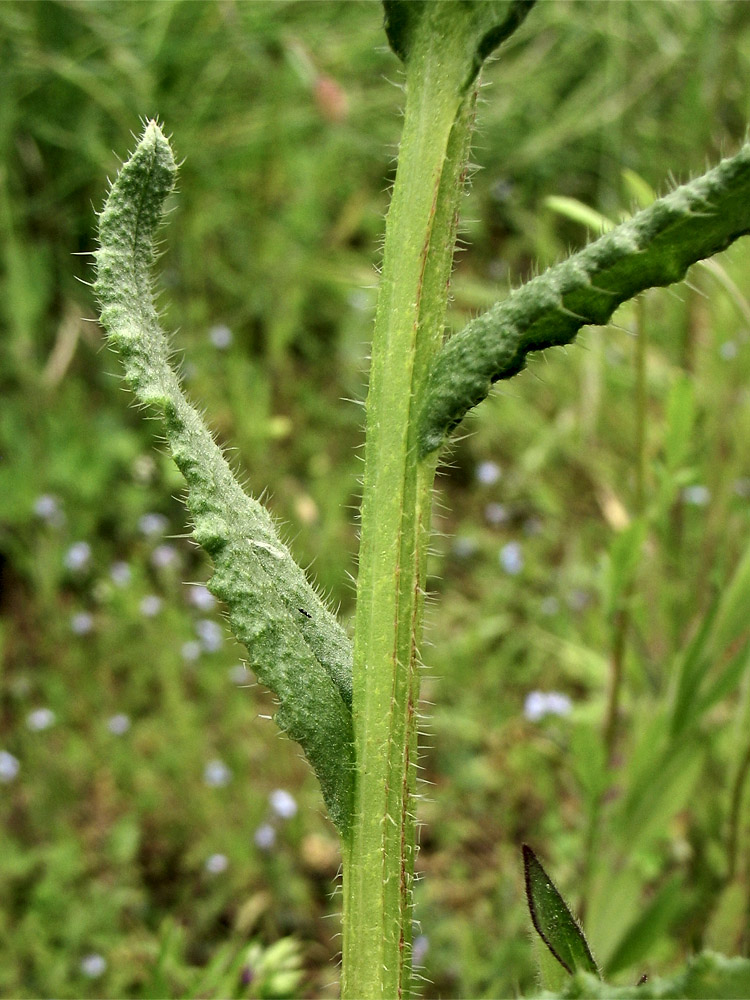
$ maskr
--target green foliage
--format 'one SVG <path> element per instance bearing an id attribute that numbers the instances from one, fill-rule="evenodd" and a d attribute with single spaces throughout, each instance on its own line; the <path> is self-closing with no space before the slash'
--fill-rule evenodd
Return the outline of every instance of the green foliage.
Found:
<path id="1" fill-rule="evenodd" d="M 605 324 L 622 302 L 647 288 L 681 281 L 692 263 L 723 250 L 750 229 L 747 192 L 750 181 L 750 144 L 746 144 L 734 157 L 725 160 L 713 170 L 672 192 L 561 264 L 536 277 L 451 338 L 434 365 L 421 414 L 420 445 L 423 455 L 439 447 L 445 436 L 473 406 L 486 397 L 495 381 L 512 377 L 524 368 L 528 352 L 569 344 L 584 324 Z"/>
<path id="2" fill-rule="evenodd" d="M 598 969 L 582 931 L 559 892 L 530 847 L 523 844 L 523 857 L 526 892 L 529 909 L 534 927 L 553 956 L 570 975 L 580 970 L 592 974 L 600 978 Z"/>
<path id="3" fill-rule="evenodd" d="M 629 1000 L 633 998 L 644 998 L 648 1000 L 742 1000 L 750 991 L 750 960 L 742 958 L 731 958 L 708 952 L 696 956 L 689 961 L 685 970 L 670 978 L 654 978 L 630 987 L 615 987 L 606 985 L 590 974 L 578 973 L 568 984 L 565 989 L 554 995 L 562 1000 L 600 1000 Z M 553 994 L 543 994 L 551 998 Z"/>
<path id="4" fill-rule="evenodd" d="M 188 482 L 188 505 L 195 521 L 193 536 L 213 558 L 217 569 L 208 587 L 226 603 L 234 633 L 249 649 L 253 669 L 281 700 L 276 722 L 302 745 L 317 773 L 332 820 L 345 833 L 350 819 L 352 782 L 351 671 L 349 642 L 281 541 L 265 508 L 242 491 L 196 410 L 186 401 L 168 359 L 168 343 L 158 324 L 150 285 L 154 235 L 161 218 L 164 201 L 175 184 L 176 168 L 171 149 L 156 122 L 151 122 L 112 187 L 99 222 L 100 249 L 96 253 L 97 279 L 95 289 L 101 304 L 103 325 L 123 359 L 127 378 L 142 405 L 152 405 L 164 414 L 166 434 L 176 462 Z"/>
<path id="5" fill-rule="evenodd" d="M 273 700 L 237 663 L 245 654 L 223 627 L 223 605 L 202 611 L 189 599 L 211 572 L 209 559 L 184 535 L 183 479 L 159 443 L 159 424 L 124 406 L 119 360 L 104 349 L 95 316 L 87 263 L 70 250 L 89 251 L 103 180 L 141 116 L 164 116 L 182 156 L 180 196 L 164 235 L 167 326 L 177 327 L 184 383 L 239 469 L 247 469 L 302 563 L 348 620 L 351 616 L 362 414 L 360 400 L 374 306 L 373 272 L 402 119 L 399 63 L 384 43 L 379 8 L 374 4 L 44 3 L 0 4 L 1 172 L 8 214 L 0 219 L 0 381 L 1 749 L 19 760 L 18 777 L 0 786 L 2 994 L 13 997 L 242 996 L 249 992 L 231 967 L 254 939 L 267 946 L 293 933 L 302 946 L 305 996 L 335 997 L 340 899 L 330 897 L 340 859 L 312 771 L 269 721 Z M 676 667 L 742 558 L 750 525 L 747 491 L 750 426 L 746 255 L 740 244 L 677 287 L 622 306 L 606 331 L 583 332 L 555 365 L 536 355 L 525 372 L 471 413 L 442 474 L 427 581 L 429 627 L 423 676 L 419 878 L 414 893 L 425 995 L 446 997 L 534 995 L 536 974 L 517 856 L 520 841 L 539 843 L 605 971 L 628 939 L 627 963 L 612 980 L 631 990 L 641 974 L 668 979 L 697 948 L 747 955 L 747 792 L 732 799 L 748 744 L 746 677 L 678 738 L 668 775 L 652 741 L 654 716 L 672 717 Z M 552 263 L 583 242 L 581 227 L 542 207 L 547 196 L 564 194 L 615 220 L 632 208 L 623 164 L 657 187 L 669 171 L 693 176 L 744 141 L 750 80 L 749 5 L 560 2 L 540 4 L 483 74 L 475 173 L 462 209 L 465 251 L 457 258 L 447 325 L 456 330 L 530 275 L 531 262 Z M 646 328 L 645 540 L 626 604 L 630 612 L 614 761 L 608 766 L 602 743 L 613 632 L 607 604 L 631 564 L 618 539 L 637 515 L 635 353 Z M 275 826 L 275 845 L 257 848 L 252 834 L 269 822 L 268 794 L 279 785 L 294 793 L 300 812 Z M 660 782 L 641 831 L 634 841 L 623 795 L 637 781 Z M 534 691 L 566 693 L 571 712 L 532 720 L 523 711 Z M 344 116 L 332 120 L 319 102 L 321 76 L 347 104 Z M 234 776 L 224 787 L 207 786 L 202 771 L 219 757 Z M 87 569 L 69 570 L 65 555 L 81 539 L 92 548 Z M 738 802 L 735 874 L 728 878 L 730 802 Z M 33 732 L 25 720 L 42 705 L 55 711 L 56 725 Z M 79 967 L 91 951 L 105 956 L 108 970 L 93 981 Z M 211 651 L 195 631 L 208 620 L 224 639 Z M 208 334 L 216 323 L 230 327 L 233 343 L 220 350 Z M 138 522 L 152 512 L 166 518 L 157 534 L 145 536 Z M 654 930 L 628 937 L 663 897 Z M 72 633 L 71 617 L 84 610 L 92 616 L 88 635 Z M 668 400 L 688 386 L 692 403 L 679 417 Z M 210 875 L 204 864 L 218 851 L 227 857 L 227 871 Z M 520 556 L 512 573 L 498 560 L 511 544 Z M 107 722 L 123 712 L 131 729 L 117 737 Z M 50 521 L 35 510 L 44 496 L 57 501 Z M 26 277 L 7 265 L 11 236 Z M 162 611 L 147 618 L 140 604 L 155 595 Z M 125 585 L 110 576 L 112 565 L 131 574 Z M 219 955 L 227 963 L 225 980 L 212 972 Z M 166 568 L 154 561 L 165 548 L 175 555 Z"/>

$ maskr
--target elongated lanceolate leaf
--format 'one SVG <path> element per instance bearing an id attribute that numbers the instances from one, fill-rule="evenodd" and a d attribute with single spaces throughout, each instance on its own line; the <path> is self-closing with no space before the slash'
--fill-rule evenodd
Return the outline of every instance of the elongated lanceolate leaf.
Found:
<path id="1" fill-rule="evenodd" d="M 645 289 L 681 281 L 691 264 L 725 249 L 739 237 L 750 232 L 750 144 L 746 144 L 734 157 L 722 161 L 716 168 L 667 195 L 565 261 L 526 283 L 450 339 L 437 357 L 428 382 L 420 414 L 420 449 L 423 456 L 439 447 L 450 430 L 457 425 L 469 409 L 486 397 L 495 381 L 509 378 L 523 369 L 529 352 L 570 343 L 584 324 L 605 324 L 620 304 Z"/>
<path id="2" fill-rule="evenodd" d="M 568 973 L 580 971 L 588 972 L 598 976 L 599 972 L 582 931 L 559 892 L 545 871 L 532 849 L 527 845 L 523 845 L 524 870 L 527 899 L 532 921 L 536 930 L 552 954 Z"/>
<path id="3" fill-rule="evenodd" d="M 101 321 L 124 364 L 126 377 L 141 404 L 151 405 L 163 414 L 167 441 L 188 485 L 187 503 L 194 521 L 194 537 L 214 559 L 215 571 L 209 589 L 227 604 L 232 631 L 249 649 L 251 664 L 259 679 L 277 695 L 280 705 L 276 718 L 281 728 L 301 744 L 318 776 L 332 821 L 344 832 L 348 827 L 354 771 L 351 708 L 351 649 L 349 640 L 292 558 L 264 507 L 243 491 L 197 411 L 189 403 L 169 362 L 169 344 L 159 325 L 151 285 L 154 234 L 161 220 L 164 201 L 173 189 L 177 170 L 171 149 L 159 126 L 152 120 L 112 186 L 99 222 L 100 248 L 96 254 L 96 292 L 101 305 Z"/>

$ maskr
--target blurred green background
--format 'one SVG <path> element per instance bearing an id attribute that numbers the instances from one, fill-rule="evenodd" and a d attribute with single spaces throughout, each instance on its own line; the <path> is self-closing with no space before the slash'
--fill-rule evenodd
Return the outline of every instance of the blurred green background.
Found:
<path id="1" fill-rule="evenodd" d="M 385 44 L 380 4 L 352 2 L 6 1 L 0 5 L 0 601 L 0 812 L 0 994 L 9 997 L 335 997 L 337 990 L 337 845 L 312 773 L 269 720 L 273 703 L 253 679 L 203 584 L 211 569 L 187 539 L 180 478 L 162 449 L 158 426 L 131 407 L 98 326 L 89 287 L 96 210 L 143 117 L 160 116 L 184 164 L 163 245 L 163 306 L 188 387 L 254 493 L 265 495 L 300 561 L 351 621 L 362 414 L 380 247 L 400 128 L 401 69 Z M 750 817 L 743 793 L 750 762 L 750 562 L 750 323 L 748 243 L 742 240 L 710 268 L 694 267 L 688 282 L 623 307 L 606 330 L 584 330 L 575 346 L 540 357 L 468 419 L 439 480 L 430 586 L 435 595 L 425 655 L 418 950 L 426 997 L 512 996 L 535 989 L 534 956 L 520 870 L 520 842 L 529 841 L 583 918 L 594 954 L 617 981 L 668 971 L 701 946 L 748 954 Z M 750 119 L 750 3 L 557 0 L 541 3 L 486 71 L 451 312 L 454 327 L 587 238 L 583 225 L 544 199 L 562 194 L 617 220 L 648 197 L 737 149 Z M 606 733 L 612 676 L 622 673 L 618 726 Z"/>

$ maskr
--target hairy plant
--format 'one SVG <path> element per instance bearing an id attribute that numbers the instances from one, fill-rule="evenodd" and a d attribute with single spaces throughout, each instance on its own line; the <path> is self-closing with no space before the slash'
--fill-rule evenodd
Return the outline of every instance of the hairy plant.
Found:
<path id="1" fill-rule="evenodd" d="M 277 722 L 303 748 L 318 777 L 329 814 L 340 835 L 343 859 L 343 996 L 362 998 L 411 996 L 412 889 L 416 838 L 414 813 L 419 651 L 432 491 L 439 449 L 449 431 L 488 393 L 493 382 L 520 372 L 528 352 L 569 342 L 584 323 L 605 323 L 619 304 L 647 287 L 679 281 L 691 263 L 721 250 L 750 229 L 750 146 L 521 288 L 443 344 L 443 332 L 460 197 L 463 189 L 481 63 L 525 20 L 534 0 L 440 3 L 385 1 L 386 33 L 405 68 L 406 106 L 397 173 L 388 215 L 366 410 L 367 429 L 354 647 L 281 541 L 268 511 L 241 488 L 200 417 L 183 395 L 155 309 L 151 280 L 154 235 L 177 174 L 172 151 L 158 123 L 151 121 L 113 184 L 100 218 L 95 287 L 101 306 L 101 320 L 139 402 L 162 413 L 167 440 L 186 481 L 194 536 L 215 561 L 210 590 L 226 603 L 233 633 L 247 646 L 255 674 L 278 698 Z M 582 969 L 596 970 L 591 954 L 574 939 L 571 954 L 583 955 Z M 558 908 L 549 920 L 559 920 L 561 897 L 550 894 Z M 537 905 L 535 924 L 550 928 Z"/>

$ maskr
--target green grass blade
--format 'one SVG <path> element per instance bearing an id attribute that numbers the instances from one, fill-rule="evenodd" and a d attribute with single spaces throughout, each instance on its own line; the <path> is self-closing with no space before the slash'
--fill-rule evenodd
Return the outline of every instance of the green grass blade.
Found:
<path id="1" fill-rule="evenodd" d="M 665 936 L 671 923 L 684 905 L 685 887 L 681 876 L 674 876 L 661 887 L 650 902 L 626 931 L 605 965 L 605 975 L 609 977 L 629 968 L 635 969 L 636 964 L 647 958 L 651 951 Z"/>
<path id="2" fill-rule="evenodd" d="M 729 585 L 723 590 L 680 665 L 676 684 L 671 726 L 673 738 L 678 735 L 721 697 L 730 692 L 732 682 L 739 679 L 743 671 L 750 634 L 747 609 L 750 604 L 750 546 L 748 546 L 735 570 Z M 705 682 L 710 673 L 712 677 L 710 691 L 705 695 Z"/>

